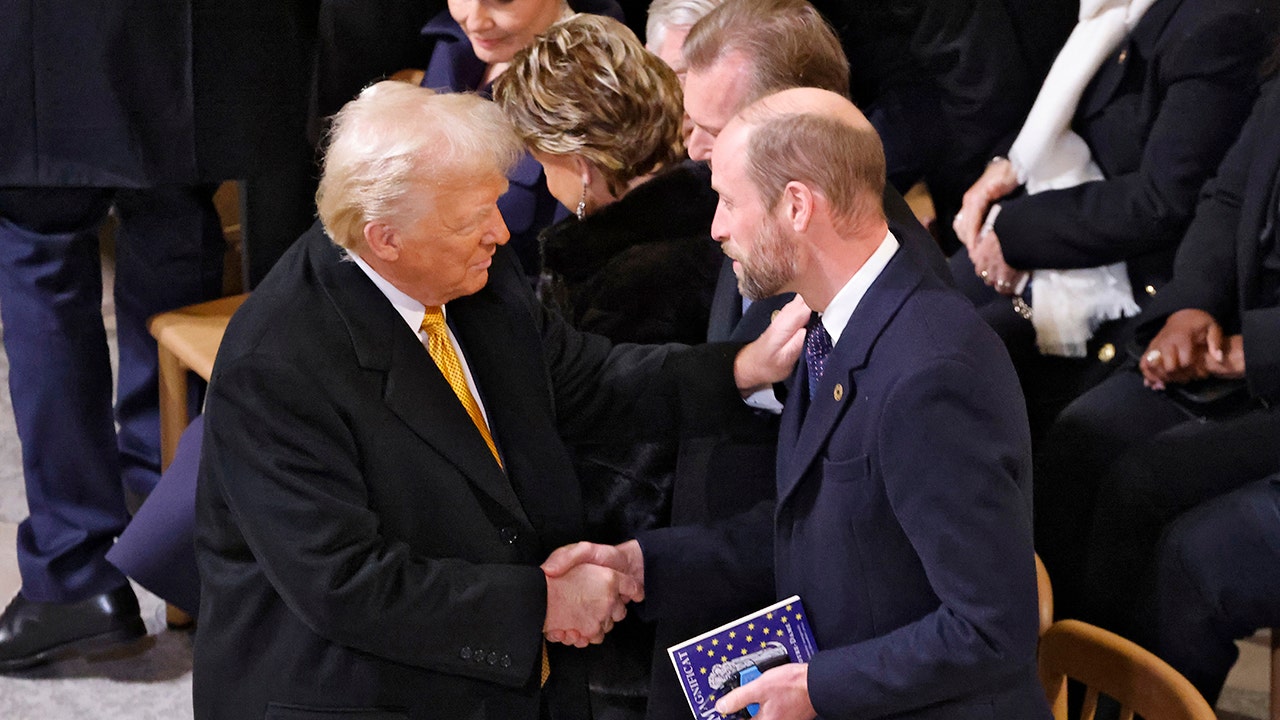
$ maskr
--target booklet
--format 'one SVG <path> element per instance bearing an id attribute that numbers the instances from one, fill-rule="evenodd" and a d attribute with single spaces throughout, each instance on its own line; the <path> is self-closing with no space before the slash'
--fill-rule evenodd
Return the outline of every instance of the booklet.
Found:
<path id="1" fill-rule="evenodd" d="M 818 650 L 799 596 L 793 596 L 670 648 L 668 652 L 694 716 L 700 720 L 722 720 L 726 717 L 716 712 L 714 706 L 717 699 L 757 677 L 767 670 L 789 662 L 807 662 Z M 758 713 L 758 706 L 754 704 L 728 718 L 744 720 Z"/>

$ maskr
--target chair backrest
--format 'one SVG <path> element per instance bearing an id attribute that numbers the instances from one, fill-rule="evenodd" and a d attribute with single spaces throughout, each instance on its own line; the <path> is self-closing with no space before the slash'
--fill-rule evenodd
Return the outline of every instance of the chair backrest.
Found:
<path id="1" fill-rule="evenodd" d="M 1078 680 L 1087 687 L 1079 720 L 1093 720 L 1100 692 L 1121 703 L 1120 720 L 1133 720 L 1135 714 L 1147 720 L 1216 720 L 1215 712 L 1189 681 L 1161 659 L 1134 643 L 1104 629 L 1075 620 L 1063 620 L 1053 624 L 1041 637 L 1039 648 L 1039 673 L 1056 720 L 1067 720 L 1067 678 Z"/>
<path id="2" fill-rule="evenodd" d="M 1038 591 L 1039 621 L 1038 633 L 1041 637 L 1053 623 L 1054 606 L 1052 584 L 1046 568 L 1037 553 L 1035 559 Z"/>

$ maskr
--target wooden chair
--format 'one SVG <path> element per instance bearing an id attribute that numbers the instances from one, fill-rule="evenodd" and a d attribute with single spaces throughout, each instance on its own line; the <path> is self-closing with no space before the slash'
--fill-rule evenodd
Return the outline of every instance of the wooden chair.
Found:
<path id="1" fill-rule="evenodd" d="M 1214 711 L 1189 681 L 1161 659 L 1134 643 L 1104 629 L 1076 620 L 1064 620 L 1054 623 L 1041 637 L 1039 649 L 1039 673 L 1056 720 L 1067 720 L 1067 678 L 1073 678 L 1087 687 L 1079 720 L 1093 720 L 1100 692 L 1121 703 L 1120 720 L 1133 720 L 1135 714 L 1147 720 L 1217 720 Z"/>
<path id="2" fill-rule="evenodd" d="M 1273 627 L 1270 631 L 1270 646 L 1271 652 L 1270 675 L 1270 707 L 1269 714 L 1271 720 L 1280 720 L 1280 627 Z"/>
<path id="3" fill-rule="evenodd" d="M 160 420 L 161 466 L 166 469 L 174 457 L 179 438 L 190 421 L 188 406 L 188 373 L 193 372 L 206 381 L 210 378 L 216 353 L 231 316 L 247 297 L 246 293 L 184 307 L 155 315 L 149 322 L 149 330 L 157 342 L 159 357 L 158 375 Z M 166 607 L 166 621 L 173 628 L 185 628 L 192 624 L 191 616 L 171 605 Z"/>
<path id="4" fill-rule="evenodd" d="M 1039 635 L 1042 636 L 1053 623 L 1054 606 L 1052 584 L 1046 568 L 1037 553 L 1035 558 L 1038 592 L 1039 618 Z"/>
<path id="5" fill-rule="evenodd" d="M 149 322 L 150 331 L 157 341 L 159 356 L 158 376 L 160 409 L 161 467 L 167 467 L 174 457 L 179 437 L 190 421 L 188 409 L 188 373 L 192 372 L 207 381 L 210 377 L 217 350 L 231 316 L 249 295 L 241 294 L 184 307 L 155 315 Z"/>

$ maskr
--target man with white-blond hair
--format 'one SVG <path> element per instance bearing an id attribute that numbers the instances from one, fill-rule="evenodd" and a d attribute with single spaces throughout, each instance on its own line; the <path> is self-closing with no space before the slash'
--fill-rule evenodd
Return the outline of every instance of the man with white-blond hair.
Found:
<path id="1" fill-rule="evenodd" d="M 687 613 L 693 587 L 700 608 L 732 604 L 745 587 L 772 582 L 776 597 L 801 596 L 820 651 L 807 663 L 784 663 L 715 701 L 722 715 L 759 704 L 756 720 L 831 718 L 1049 718 L 1049 710 L 1036 674 L 1037 596 L 1030 516 L 1030 440 L 1017 378 L 1001 343 L 966 300 L 903 252 L 880 207 L 884 154 L 873 128 L 849 101 L 833 93 L 805 87 L 768 96 L 728 122 L 712 147 L 713 185 L 721 196 L 711 233 L 732 260 L 743 293 L 752 299 L 795 291 L 814 312 L 806 333 L 804 356 L 792 378 L 778 441 L 776 507 L 710 526 L 650 530 L 615 548 L 584 543 L 560 550 L 543 565 L 551 575 L 588 561 L 617 568 L 645 588 L 647 615 L 659 618 Z"/>
<path id="2" fill-rule="evenodd" d="M 231 321 L 221 346 L 208 394 L 197 503 L 196 549 L 202 584 L 193 691 L 196 718 L 440 718 L 485 720 L 591 718 L 580 651 L 547 642 L 570 634 L 577 647 L 598 641 L 643 593 L 629 577 L 608 568 L 584 566 L 549 579 L 538 566 L 553 548 L 582 537 L 581 493 L 565 444 L 631 420 L 636 399 L 652 390 L 673 347 L 611 346 L 602 338 L 579 334 L 539 306 L 506 244 L 509 234 L 496 204 L 522 146 L 496 106 L 471 94 L 440 95 L 401 82 L 372 85 L 335 117 L 317 199 L 321 222 L 294 244 Z M 768 360 L 756 345 L 733 356 L 711 347 L 707 356 L 747 390 L 769 380 Z"/>

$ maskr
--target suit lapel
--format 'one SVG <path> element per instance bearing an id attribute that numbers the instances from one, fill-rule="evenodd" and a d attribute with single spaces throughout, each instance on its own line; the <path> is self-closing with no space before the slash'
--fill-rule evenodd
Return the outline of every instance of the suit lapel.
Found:
<path id="1" fill-rule="evenodd" d="M 451 388 L 422 344 L 377 288 L 354 263 L 341 260 L 341 256 L 336 252 L 322 253 L 315 269 L 326 291 L 347 327 L 360 367 L 385 374 L 383 399 L 390 411 L 398 417 L 418 436 L 452 464 L 479 489 L 516 517 L 523 518 L 524 513 L 507 477 L 495 462 L 485 443 Z"/>
<path id="2" fill-rule="evenodd" d="M 890 261 L 859 303 L 827 360 L 826 370 L 811 403 L 803 396 L 786 405 L 779 439 L 778 500 L 780 506 L 799 484 L 824 448 L 840 418 L 857 398 L 856 374 L 865 366 L 874 343 L 922 278 L 921 272 L 900 250 Z M 807 391 L 807 369 L 803 360 L 799 365 L 794 390 L 802 396 Z"/>
<path id="3" fill-rule="evenodd" d="M 508 482 L 547 550 L 579 538 L 582 519 L 580 492 L 577 476 L 563 449 L 545 391 L 547 382 L 539 356 L 538 339 L 514 327 L 499 294 L 493 291 L 492 287 L 450 304 L 453 325 L 466 351 L 489 417 L 491 429 L 507 464 Z M 522 276 L 512 282 L 524 283 Z"/>
<path id="4" fill-rule="evenodd" d="M 708 342 L 720 342 L 729 340 L 742 315 L 742 299 L 737 288 L 737 279 L 732 267 L 732 261 L 726 257 L 723 262 L 717 281 L 709 314 Z"/>
<path id="5" fill-rule="evenodd" d="M 1076 117 L 1081 118 L 1090 118 L 1104 110 L 1116 94 L 1123 88 L 1129 65 L 1135 54 L 1150 53 L 1173 15 L 1183 0 L 1160 0 L 1153 3 L 1137 24 L 1104 61 L 1086 88 L 1079 103 Z"/>

